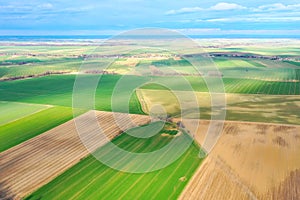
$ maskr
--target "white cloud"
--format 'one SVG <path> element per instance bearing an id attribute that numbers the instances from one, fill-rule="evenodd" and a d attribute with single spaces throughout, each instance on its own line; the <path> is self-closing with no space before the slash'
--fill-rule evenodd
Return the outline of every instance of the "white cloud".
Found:
<path id="1" fill-rule="evenodd" d="M 238 4 L 232 3 L 220 2 L 222 3 L 219 3 L 211 7 L 210 6 L 210 10 L 222 11 L 227 10 L 236 10 L 245 9 L 247 8 Z"/>
<path id="2" fill-rule="evenodd" d="M 203 11 L 204 9 L 200 7 L 185 7 L 187 8 L 183 8 L 176 10 L 170 10 L 165 13 L 165 14 L 170 15 L 179 14 L 188 13 L 192 13 L 200 11 Z"/>
<path id="3" fill-rule="evenodd" d="M 259 6 L 256 10 L 259 11 L 267 11 L 278 10 L 282 10 L 286 9 L 286 6 L 280 3 L 275 3 L 277 4 L 272 4 Z"/>
<path id="4" fill-rule="evenodd" d="M 300 4 L 295 4 L 293 5 L 288 5 L 287 8 L 289 9 L 296 10 L 300 10 Z"/>
<path id="5" fill-rule="evenodd" d="M 209 8 L 193 7 L 187 7 L 176 10 L 170 10 L 165 13 L 167 15 L 184 14 L 189 13 L 193 13 L 203 11 L 212 11 L 210 10 L 217 11 L 232 10 L 236 10 L 245 9 L 247 8 L 238 4 L 230 3 L 221 2 L 223 3 L 219 3 Z"/>
<path id="6" fill-rule="evenodd" d="M 196 35 L 211 34 L 216 33 L 221 31 L 221 29 L 217 28 L 213 28 L 209 29 L 208 27 L 208 29 L 202 28 L 190 28 L 186 29 L 175 29 L 178 31 L 184 34 L 191 35 Z"/>
<path id="7" fill-rule="evenodd" d="M 189 19 L 184 19 L 186 20 L 180 20 L 177 22 L 182 23 L 189 23 L 193 21 Z"/>
<path id="8" fill-rule="evenodd" d="M 53 8 L 53 5 L 49 3 L 45 3 L 38 6 L 40 8 L 49 9 Z"/>
<path id="9" fill-rule="evenodd" d="M 243 17 L 227 18 L 217 18 L 205 20 L 208 22 L 285 22 L 300 21 L 300 17 L 249 17 L 245 16 L 247 17 Z"/>
<path id="10" fill-rule="evenodd" d="M 232 10 L 236 10 L 247 9 L 247 8 L 238 4 L 233 3 L 229 3 L 221 2 L 209 8 L 193 7 L 179 8 L 181 9 L 175 10 L 170 10 L 165 13 L 167 15 L 173 15 L 180 14 L 193 13 L 203 11 L 217 11 Z"/>
<path id="11" fill-rule="evenodd" d="M 178 31 L 184 34 L 189 35 L 209 35 L 207 34 L 216 35 L 230 35 L 234 34 L 247 35 L 298 35 L 300 34 L 300 30 L 266 30 L 268 29 L 262 30 L 263 29 L 255 30 L 224 30 L 217 28 L 213 29 L 175 29 Z"/>
<path id="12" fill-rule="evenodd" d="M 299 30 L 221 30 L 222 34 L 248 34 L 255 35 L 253 34 L 264 35 L 298 35 L 300 32 Z"/>
<path id="13" fill-rule="evenodd" d="M 282 11 L 286 10 L 284 11 L 293 10 L 300 10 L 300 4 L 286 5 L 285 5 L 281 3 L 276 3 L 274 4 L 270 4 L 259 6 L 258 8 L 254 8 L 253 11 L 261 12 L 264 11 Z"/>
<path id="14" fill-rule="evenodd" d="M 176 10 L 170 10 L 165 13 L 167 15 L 185 14 L 190 13 L 194 13 L 204 11 L 221 11 L 240 10 L 245 10 L 255 12 L 263 12 L 282 11 L 300 11 L 300 4 L 285 5 L 281 3 L 268 4 L 259 6 L 254 8 L 248 8 L 239 4 L 234 3 L 230 3 L 222 2 L 221 3 L 217 3 L 217 4 L 208 8 L 194 7 L 186 7 Z"/>

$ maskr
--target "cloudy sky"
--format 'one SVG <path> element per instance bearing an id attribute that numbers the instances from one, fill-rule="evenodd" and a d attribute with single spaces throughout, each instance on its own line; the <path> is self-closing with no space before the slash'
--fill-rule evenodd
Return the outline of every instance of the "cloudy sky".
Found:
<path id="1" fill-rule="evenodd" d="M 166 0 L 83 0 L 29 0 L 25 1 L 21 0 L 0 0 L 0 34 L 4 35 L 15 34 L 108 34 L 120 32 L 120 31 L 146 27 L 158 27 L 176 29 L 189 34 L 209 34 L 213 33 L 222 34 L 238 34 L 242 33 L 255 34 L 300 34 L 300 4 L 299 0 L 253 0 L 249 1 L 233 0 L 229 1 L 209 0 L 186 0 L 182 1 Z"/>

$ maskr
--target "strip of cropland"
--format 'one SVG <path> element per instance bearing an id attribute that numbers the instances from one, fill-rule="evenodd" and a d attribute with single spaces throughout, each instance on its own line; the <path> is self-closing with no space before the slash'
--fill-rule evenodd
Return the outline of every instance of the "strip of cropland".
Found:
<path id="1" fill-rule="evenodd" d="M 176 199 L 179 195 L 202 161 L 199 157 L 199 146 L 193 143 L 183 155 L 170 165 L 166 167 L 156 171 L 145 173 L 129 173 L 116 170 L 101 163 L 92 156 L 86 158 L 76 165 L 68 170 L 64 173 L 26 198 L 31 200 L 36 199 L 169 199 Z M 137 138 L 124 133 L 112 141 L 118 147 L 130 152 L 141 153 L 153 152 L 169 144 L 172 139 L 181 137 L 185 141 L 191 141 L 190 136 L 183 132 L 180 136 L 169 135 L 165 133 L 166 129 L 161 132 L 149 138 Z M 109 156 L 118 163 L 124 162 L 124 168 L 131 167 L 133 161 L 125 163 L 128 156 L 120 158 L 117 156 Z M 96 151 L 97 155 L 110 154 L 111 150 L 110 146 L 105 146 Z M 169 149 L 156 160 L 166 159 L 172 151 Z M 146 165 L 150 170 L 151 166 L 146 161 L 135 164 Z M 146 133 L 140 132 L 141 136 Z"/>
<path id="2" fill-rule="evenodd" d="M 245 78 L 246 79 L 238 78 L 222 78 L 224 84 L 224 88 L 220 84 L 218 87 L 214 87 L 214 91 L 209 92 L 215 92 L 224 91 L 225 88 L 226 93 L 253 94 L 279 95 L 300 95 L 300 83 L 299 79 L 295 80 L 291 80 L 287 81 L 279 80 L 278 81 L 253 79 Z M 208 92 L 207 86 L 205 82 L 201 77 L 197 77 L 185 76 L 184 78 L 190 83 L 191 87 L 194 91 L 201 92 Z M 176 90 L 186 90 L 187 87 L 181 86 L 180 81 L 175 77 L 154 77 L 153 80 L 156 81 L 156 80 L 160 83 L 166 83 L 171 86 L 179 88 Z M 140 88 L 144 89 L 148 89 L 159 90 L 167 88 L 165 88 L 154 83 L 154 84 L 151 83 Z M 209 78 L 212 83 L 216 78 Z"/>
<path id="3" fill-rule="evenodd" d="M 75 75 L 55 75 L 51 76 L 29 79 L 4 82 L 0 82 L 0 100 L 5 101 L 10 101 L 31 103 L 53 105 L 72 107 L 72 99 L 73 89 L 76 77 Z M 95 94 L 95 110 L 112 111 L 112 97 L 115 86 L 122 76 L 116 75 L 103 75 L 98 84 L 97 90 L 93 92 L 92 88 L 86 88 L 86 94 Z M 130 113 L 137 114 L 143 114 L 140 104 L 134 93 L 133 92 L 129 104 Z M 129 86 L 144 81 L 144 77 L 131 76 L 127 76 L 131 79 L 124 85 Z M 118 106 L 128 108 L 128 102 L 120 98 L 118 102 Z M 88 80 L 97 75 L 82 75 L 82 81 Z M 122 96 L 123 93 L 132 92 L 125 90 L 117 95 Z M 123 110 L 113 110 L 119 112 Z"/>
<path id="4" fill-rule="evenodd" d="M 10 122 L 13 121 L 17 120 L 24 117 L 40 111 L 45 109 L 49 108 L 49 106 L 43 105 L 34 104 L 30 104 L 15 102 L 10 102 L 0 101 L 0 126 Z"/>
<path id="5" fill-rule="evenodd" d="M 288 95 L 284 96 L 278 95 L 264 95 L 242 94 L 226 94 L 226 97 L 224 94 L 224 104 L 226 101 L 226 120 L 260 122 L 269 122 L 270 120 L 274 123 L 289 124 L 300 124 L 299 120 L 300 116 L 298 111 L 300 108 L 300 95 Z M 137 89 L 137 95 L 140 100 L 144 113 L 150 113 L 150 109 L 157 104 L 163 106 L 167 113 L 172 116 L 181 116 L 181 106 L 190 112 L 189 117 L 192 118 L 211 119 L 211 107 L 212 98 L 219 98 L 208 93 L 187 91 L 152 90 L 150 89 Z M 200 117 L 197 110 L 200 109 Z"/>
<path id="6" fill-rule="evenodd" d="M 300 175 L 299 171 L 300 165 L 299 155 L 300 151 L 300 126 L 282 125 L 277 124 L 237 122 L 227 121 L 225 124 L 222 135 L 214 148 L 195 174 L 181 195 L 180 199 L 252 199 L 298 199 L 299 195 L 300 187 L 298 183 Z M 198 121 L 194 120 L 185 124 L 187 129 L 198 125 L 198 130 L 194 137 L 199 144 L 203 143 L 210 121 Z"/>
<path id="7" fill-rule="evenodd" d="M 73 114 L 72 109 L 68 107 L 54 106 L 36 113 L 0 126 L 0 152 L 1 152 L 21 143 L 40 134 L 65 122 L 73 118 Z M 83 111 L 78 110 L 78 113 L 83 112 Z"/>
<path id="8" fill-rule="evenodd" d="M 51 76 L 23 80 L 19 80 L 6 82 L 0 82 L 0 101 L 8 101 L 32 103 L 63 106 L 72 107 L 72 94 L 76 75 L 53 75 Z M 297 95 L 300 94 L 300 81 L 272 81 L 249 79 L 227 78 L 223 78 L 226 93 L 257 94 L 293 95 Z M 186 83 L 188 83 L 192 87 L 188 88 L 199 92 L 208 92 L 208 89 L 204 80 L 200 77 L 195 77 L 187 76 L 183 78 L 181 76 L 182 81 L 186 80 L 188 82 L 180 82 L 178 77 L 152 77 L 130 76 L 126 76 L 128 85 L 133 85 L 139 83 L 143 84 L 152 79 L 152 81 L 168 85 L 176 90 L 187 90 Z M 96 91 L 91 91 L 90 87 L 84 92 L 91 94 L 95 94 L 95 110 L 111 111 L 112 109 L 111 101 L 114 90 L 118 82 L 124 76 L 116 75 L 103 75 L 100 81 Z M 136 114 L 143 114 L 141 109 L 139 103 L 133 95 L 129 103 L 130 112 Z M 155 84 L 149 84 L 142 86 L 142 89 L 152 89 L 156 90 L 167 89 Z M 128 107 L 128 102 L 120 100 L 119 104 Z M 83 75 L 88 79 L 92 76 L 97 76 L 95 75 Z M 124 94 L 133 91 L 127 91 L 125 87 Z M 218 89 L 222 92 L 222 87 Z M 212 82 L 214 78 L 210 78 Z M 113 111 L 119 112 L 117 109 Z"/>
<path id="9" fill-rule="evenodd" d="M 1 159 L 0 164 L 1 168 L 0 173 L 0 185 L 3 198 L 21 198 L 29 194 L 50 181 L 57 176 L 78 162 L 83 158 L 89 154 L 79 137 L 73 119 L 44 133 L 20 144 L 1 153 L 0 154 Z M 96 116 L 99 123 L 108 139 L 111 139 L 120 134 L 120 128 L 114 120 L 115 115 L 123 118 L 125 114 L 111 113 L 96 111 L 90 111 L 78 117 L 86 122 L 86 128 L 91 132 L 93 131 L 89 125 L 90 116 Z M 147 116 L 131 115 L 131 118 L 135 124 L 140 125 L 148 123 L 149 119 Z M 105 144 L 101 141 L 96 141 L 93 134 L 85 135 L 85 139 L 93 143 L 96 149 L 97 148 Z M 131 125 L 126 123 L 126 128 L 130 128 Z"/>

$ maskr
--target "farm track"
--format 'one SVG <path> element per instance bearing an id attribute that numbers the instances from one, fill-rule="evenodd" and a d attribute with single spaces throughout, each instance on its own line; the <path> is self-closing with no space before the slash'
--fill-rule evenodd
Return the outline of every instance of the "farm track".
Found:
<path id="1" fill-rule="evenodd" d="M 74 120 L 71 120 L 21 144 L 5 151 L 0 154 L 0 183 L 2 196 L 0 197 L 19 199 L 31 193 L 51 180 L 78 162 L 89 154 L 79 137 L 75 125 Z M 96 112 L 91 111 L 77 118 L 78 120 L 80 118 L 82 122 L 80 125 L 84 125 L 86 135 L 81 135 L 91 148 L 91 149 L 95 150 L 107 142 L 97 140 L 97 131 L 93 130 L 94 126 L 89 126 L 89 118 L 96 115 L 98 123 L 99 123 L 106 137 L 110 140 L 117 136 L 125 129 L 131 128 L 135 125 L 141 125 L 146 124 L 149 120 L 148 116 L 134 115 L 130 115 L 133 122 L 128 124 L 125 116 L 126 114 L 95 111 Z M 120 120 L 119 123 L 120 127 L 115 123 L 114 116 Z"/>
<path id="2" fill-rule="evenodd" d="M 300 148 L 300 126 L 285 125 L 261 123 L 237 122 L 226 121 L 224 127 L 222 134 L 215 147 L 202 164 L 184 190 L 180 197 L 181 200 L 192 199 L 250 199 L 269 199 L 273 200 L 278 199 L 298 199 L 300 190 L 299 182 L 300 176 L 299 177 L 300 162 L 299 158 Z M 202 145 L 206 132 L 208 128 L 209 122 L 204 120 L 196 122 L 195 120 L 184 125 L 189 129 L 193 129 L 196 125 L 199 125 L 197 133 L 195 135 L 195 140 Z"/>

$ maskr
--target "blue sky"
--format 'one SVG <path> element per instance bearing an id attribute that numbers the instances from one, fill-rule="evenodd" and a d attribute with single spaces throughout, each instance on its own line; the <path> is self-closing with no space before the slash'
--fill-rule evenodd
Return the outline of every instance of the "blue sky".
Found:
<path id="1" fill-rule="evenodd" d="M 227 1 L 211 0 L 207 1 L 193 0 L 176 1 L 166 0 L 162 1 L 154 0 L 87 0 L 84 1 L 77 0 L 12 0 L 8 1 L 0 0 L 0 34 L 4 35 L 23 34 L 35 35 L 40 34 L 113 34 L 125 30 L 147 27 L 156 27 L 176 29 L 188 34 L 247 34 L 300 34 L 300 1 L 296 0 L 265 0 L 239 1 L 235 0 Z"/>

